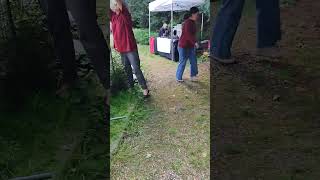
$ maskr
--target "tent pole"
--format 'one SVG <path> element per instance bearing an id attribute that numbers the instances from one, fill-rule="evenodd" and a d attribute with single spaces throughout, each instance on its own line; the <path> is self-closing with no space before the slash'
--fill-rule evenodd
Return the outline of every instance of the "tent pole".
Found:
<path id="1" fill-rule="evenodd" d="M 202 17 L 201 30 L 201 42 L 203 39 L 203 30 L 204 18 L 204 14 L 202 12 Z"/>
<path id="2" fill-rule="evenodd" d="M 174 61 L 174 54 L 173 39 L 173 2 L 172 0 L 171 7 L 171 60 Z"/>
<path id="3" fill-rule="evenodd" d="M 150 24 L 151 26 L 151 21 L 150 16 L 151 18 L 151 13 L 149 9 L 149 40 L 151 36 L 151 27 Z"/>

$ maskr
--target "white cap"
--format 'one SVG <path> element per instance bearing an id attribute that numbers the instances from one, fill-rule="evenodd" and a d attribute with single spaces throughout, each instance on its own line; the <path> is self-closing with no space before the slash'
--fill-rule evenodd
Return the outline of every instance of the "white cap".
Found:
<path id="1" fill-rule="evenodd" d="M 163 24 L 163 28 L 167 28 L 168 25 L 165 23 Z"/>

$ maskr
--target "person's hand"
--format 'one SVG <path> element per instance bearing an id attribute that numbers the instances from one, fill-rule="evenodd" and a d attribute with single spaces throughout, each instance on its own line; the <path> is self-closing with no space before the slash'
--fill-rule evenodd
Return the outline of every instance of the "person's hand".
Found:
<path id="1" fill-rule="evenodd" d="M 197 50 L 199 47 L 200 47 L 198 43 L 196 41 L 195 46 Z"/>

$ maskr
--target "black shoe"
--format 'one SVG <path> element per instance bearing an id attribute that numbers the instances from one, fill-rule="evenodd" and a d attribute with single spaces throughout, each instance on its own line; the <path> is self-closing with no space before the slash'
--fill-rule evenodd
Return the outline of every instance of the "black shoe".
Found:
<path id="1" fill-rule="evenodd" d="M 208 56 L 212 59 L 210 60 L 214 60 L 222 64 L 232 64 L 236 63 L 235 59 L 231 58 L 225 59 L 219 58 L 213 55 Z"/>
<path id="2" fill-rule="evenodd" d="M 150 97 L 150 90 L 148 90 L 146 95 L 143 95 L 145 99 L 149 97 Z"/>

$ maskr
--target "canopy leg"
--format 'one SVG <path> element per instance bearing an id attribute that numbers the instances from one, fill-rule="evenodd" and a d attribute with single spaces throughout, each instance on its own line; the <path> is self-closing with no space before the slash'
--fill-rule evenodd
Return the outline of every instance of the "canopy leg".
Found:
<path id="1" fill-rule="evenodd" d="M 171 3 L 171 60 L 174 61 L 174 52 L 173 37 L 173 3 Z"/>

